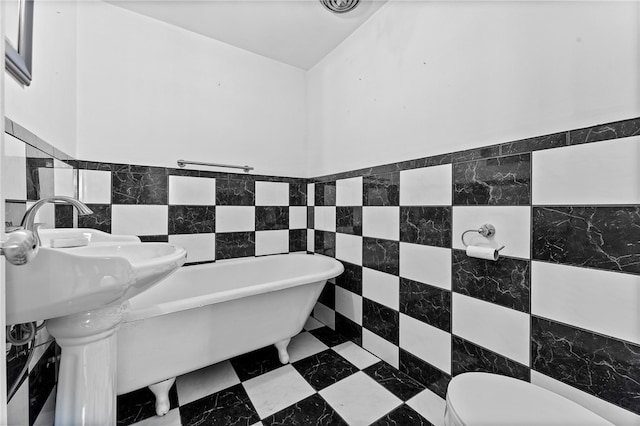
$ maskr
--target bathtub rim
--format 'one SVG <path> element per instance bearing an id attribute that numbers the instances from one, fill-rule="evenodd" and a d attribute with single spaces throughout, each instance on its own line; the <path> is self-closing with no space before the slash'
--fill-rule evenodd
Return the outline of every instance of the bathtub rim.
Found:
<path id="1" fill-rule="evenodd" d="M 244 287 L 240 289 L 234 289 L 194 296 L 152 305 L 136 306 L 135 297 L 126 303 L 123 323 L 133 322 L 181 311 L 199 308 L 205 306 L 264 293 L 277 291 L 300 285 L 306 285 L 328 280 L 341 274 L 344 270 L 343 264 L 337 259 L 319 254 L 295 253 L 233 259 L 213 263 L 194 265 L 183 267 L 188 269 L 192 268 L 203 269 L 217 265 L 233 263 L 241 265 L 245 263 L 251 263 L 257 260 L 272 257 L 303 257 L 307 259 L 315 258 L 314 262 L 320 261 L 326 264 L 327 268 L 313 273 L 305 274 L 282 280 Z M 152 291 L 157 286 L 153 286 L 148 291 Z M 162 280 L 158 285 L 162 284 Z"/>

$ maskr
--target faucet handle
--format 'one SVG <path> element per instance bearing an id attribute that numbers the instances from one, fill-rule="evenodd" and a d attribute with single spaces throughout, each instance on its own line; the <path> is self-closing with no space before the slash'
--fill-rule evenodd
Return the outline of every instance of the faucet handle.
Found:
<path id="1" fill-rule="evenodd" d="M 0 242 L 0 255 L 4 255 L 9 263 L 16 265 L 24 265 L 33 259 L 36 255 L 39 248 L 35 234 L 29 230 L 21 229 L 10 233 L 8 238 L 5 242 Z"/>

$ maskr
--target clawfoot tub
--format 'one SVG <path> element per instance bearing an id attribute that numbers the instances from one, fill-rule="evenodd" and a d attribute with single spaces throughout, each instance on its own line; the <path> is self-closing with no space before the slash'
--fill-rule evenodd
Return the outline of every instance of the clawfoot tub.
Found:
<path id="1" fill-rule="evenodd" d="M 169 409 L 168 392 L 177 376 L 273 344 L 277 348 L 280 361 L 285 365 L 289 360 L 287 349 L 290 339 L 301 331 L 315 304 L 326 281 L 342 273 L 343 265 L 334 259 L 318 255 L 298 254 L 286 254 L 224 261 L 215 263 L 184 267 L 152 288 L 130 300 L 126 316 L 117 334 L 117 391 L 119 395 L 148 386 L 156 396 L 156 413 L 163 416 Z"/>

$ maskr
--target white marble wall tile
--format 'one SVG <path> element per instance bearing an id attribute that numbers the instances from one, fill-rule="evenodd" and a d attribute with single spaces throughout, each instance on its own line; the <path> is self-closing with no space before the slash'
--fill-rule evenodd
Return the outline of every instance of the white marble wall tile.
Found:
<path id="1" fill-rule="evenodd" d="M 439 287 L 447 290 L 451 290 L 451 249 L 445 248 L 406 243 L 400 243 L 400 276 L 405 278 Z"/>
<path id="2" fill-rule="evenodd" d="M 225 232 L 236 232 L 255 231 L 255 207 L 249 206 L 216 206 L 216 233 Z"/>
<path id="3" fill-rule="evenodd" d="M 343 260 L 356 265 L 362 265 L 362 237 L 346 234 L 336 233 L 336 259 Z"/>
<path id="4" fill-rule="evenodd" d="M 640 344 L 640 276 L 636 275 L 533 261 L 532 265 L 531 280 L 532 314 L 575 326 L 595 332 Z"/>
<path id="5" fill-rule="evenodd" d="M 362 206 L 363 202 L 363 181 L 362 177 L 355 177 L 353 178 L 336 180 L 336 206 Z"/>
<path id="6" fill-rule="evenodd" d="M 362 295 L 367 298 L 393 309 L 399 311 L 399 277 L 389 274 L 368 268 L 363 268 L 362 281 Z"/>
<path id="7" fill-rule="evenodd" d="M 403 314 L 400 314 L 400 347 L 445 372 L 451 375 L 451 334 Z"/>
<path id="8" fill-rule="evenodd" d="M 187 262 L 193 262 L 210 261 L 215 260 L 215 234 L 211 233 L 203 233 L 201 234 L 191 234 L 169 235 L 168 239 L 169 243 L 185 248 L 187 251 Z"/>
<path id="9" fill-rule="evenodd" d="M 534 205 L 635 204 L 640 203 L 640 136 L 578 145 L 534 152 L 532 159 L 532 199 Z"/>
<path id="10" fill-rule="evenodd" d="M 164 235 L 168 234 L 168 206 L 164 205 L 112 205 L 112 234 L 143 235 Z"/>
<path id="11" fill-rule="evenodd" d="M 415 205 L 452 205 L 452 164 L 443 165 L 400 171 L 400 205 L 404 206 Z"/>
<path id="12" fill-rule="evenodd" d="M 168 200 L 170 205 L 216 205 L 216 193 L 215 178 L 194 177 L 186 176 L 173 176 L 169 176 Z"/>
<path id="13" fill-rule="evenodd" d="M 525 365 L 529 365 L 530 333 L 530 315 L 494 304 L 459 294 L 453 292 L 452 305 L 452 330 L 454 334 Z"/>
<path id="14" fill-rule="evenodd" d="M 285 182 L 275 182 L 255 181 L 255 206 L 289 206 L 289 184 Z"/>
<path id="15" fill-rule="evenodd" d="M 399 207 L 365 206 L 362 211 L 362 232 L 363 236 L 399 241 L 399 228 L 400 212 Z"/>

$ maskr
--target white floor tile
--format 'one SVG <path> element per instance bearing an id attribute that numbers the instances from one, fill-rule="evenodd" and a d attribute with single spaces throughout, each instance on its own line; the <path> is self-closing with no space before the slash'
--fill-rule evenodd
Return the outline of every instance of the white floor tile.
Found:
<path id="1" fill-rule="evenodd" d="M 436 426 L 444 426 L 444 415 L 446 404 L 445 400 L 431 391 L 426 389 L 407 401 L 407 405 L 416 411 L 430 422 Z"/>
<path id="2" fill-rule="evenodd" d="M 366 350 L 351 341 L 349 341 L 332 348 L 336 352 L 348 361 L 360 369 L 364 369 L 379 362 L 380 359 Z"/>
<path id="3" fill-rule="evenodd" d="M 374 380 L 362 372 L 358 372 L 326 388 L 319 393 L 344 420 L 351 426 L 369 425 L 374 421 L 401 405 L 402 401 L 384 388 Z"/>
<path id="4" fill-rule="evenodd" d="M 288 351 L 290 358 L 290 363 L 292 363 L 307 357 L 318 353 L 328 349 L 328 346 L 323 343 L 313 335 L 307 332 L 303 332 L 292 338 L 288 347 Z"/>
<path id="5" fill-rule="evenodd" d="M 208 367 L 177 377 L 176 382 L 180 406 L 197 400 L 203 397 L 220 391 L 241 382 L 229 361 L 224 361 Z"/>
<path id="6" fill-rule="evenodd" d="M 291 365 L 286 365 L 270 372 L 244 382 L 243 385 L 255 408 L 261 419 L 273 414 L 315 393 L 314 389 L 310 385 Z"/>
<path id="7" fill-rule="evenodd" d="M 310 331 L 316 329 L 320 328 L 324 326 L 321 322 L 314 318 L 310 316 L 307 320 L 304 326 L 304 330 Z"/>
<path id="8" fill-rule="evenodd" d="M 153 416 L 135 424 L 134 426 L 181 426 L 181 420 L 180 415 L 179 408 L 176 408 L 169 411 L 166 415 L 162 416 Z"/>

